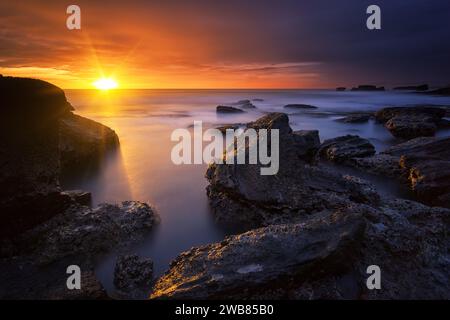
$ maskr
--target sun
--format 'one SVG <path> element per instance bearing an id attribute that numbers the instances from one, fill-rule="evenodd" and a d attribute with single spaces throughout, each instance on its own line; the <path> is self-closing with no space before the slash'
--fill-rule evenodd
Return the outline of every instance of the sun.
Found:
<path id="1" fill-rule="evenodd" d="M 109 90 L 114 89 L 118 87 L 118 83 L 113 79 L 111 78 L 100 78 L 93 83 L 94 87 L 95 87 L 100 90 Z"/>

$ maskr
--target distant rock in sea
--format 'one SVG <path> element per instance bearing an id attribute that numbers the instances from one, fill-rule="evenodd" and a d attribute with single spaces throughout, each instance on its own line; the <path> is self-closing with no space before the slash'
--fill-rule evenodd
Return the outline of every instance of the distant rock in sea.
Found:
<path id="1" fill-rule="evenodd" d="M 216 107 L 216 112 L 219 113 L 241 113 L 245 112 L 245 111 L 235 107 L 230 106 L 226 106 L 220 105 Z"/>
<path id="2" fill-rule="evenodd" d="M 284 106 L 284 108 L 293 109 L 317 109 L 318 107 L 306 104 L 288 104 Z"/>
<path id="3" fill-rule="evenodd" d="M 396 87 L 392 90 L 398 90 L 415 91 L 425 91 L 429 90 L 429 86 L 426 84 L 422 84 L 424 85 L 412 86 L 402 86 Z"/>
<path id="4" fill-rule="evenodd" d="M 335 91 L 346 91 L 346 87 L 339 87 L 335 89 L 337 90 Z"/>
<path id="5" fill-rule="evenodd" d="M 377 87 L 373 85 L 360 85 L 357 87 L 355 87 L 350 90 L 353 91 L 385 91 L 385 88 L 383 87 Z"/>
<path id="6" fill-rule="evenodd" d="M 450 96 L 450 87 L 443 87 L 445 88 L 441 88 L 433 90 L 426 92 L 428 94 L 437 95 Z"/>

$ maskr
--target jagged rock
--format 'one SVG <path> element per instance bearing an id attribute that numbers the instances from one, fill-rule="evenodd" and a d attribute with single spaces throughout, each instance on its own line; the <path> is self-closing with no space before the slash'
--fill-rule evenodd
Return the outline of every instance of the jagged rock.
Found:
<path id="1" fill-rule="evenodd" d="M 118 205 L 102 204 L 92 209 L 85 206 L 73 206 L 61 214 L 23 234 L 15 242 L 15 247 L 11 254 L 15 255 L 30 251 L 35 257 L 34 260 L 40 264 L 48 264 L 69 256 L 78 256 L 83 257 L 82 261 L 87 260 L 114 247 L 124 247 L 141 239 L 160 219 L 158 214 L 148 204 L 135 201 L 125 201 Z"/>
<path id="2" fill-rule="evenodd" d="M 91 205 L 92 197 L 91 193 L 81 190 L 68 190 L 70 191 L 65 191 L 61 193 L 69 196 L 72 201 L 76 203 L 82 205 L 89 206 Z"/>
<path id="3" fill-rule="evenodd" d="M 367 157 L 371 156 L 375 154 L 375 148 L 369 141 L 358 136 L 352 135 L 347 135 L 327 140 L 323 142 L 318 151 L 318 156 L 325 159 L 337 162 L 343 162 L 349 159 L 358 157 L 360 158 Z"/>
<path id="4" fill-rule="evenodd" d="M 392 107 L 379 110 L 375 115 L 377 121 L 384 123 L 386 128 L 390 131 L 393 136 L 401 138 L 410 139 L 422 136 L 433 136 L 441 120 L 445 115 L 445 111 L 443 108 L 422 106 L 418 106 L 414 107 Z"/>
<path id="5" fill-rule="evenodd" d="M 371 118 L 374 115 L 371 113 L 359 113 L 357 114 L 351 114 L 341 118 L 336 119 L 336 121 L 346 123 L 361 123 L 368 122 Z"/>
<path id="6" fill-rule="evenodd" d="M 84 167 L 99 163 L 105 156 L 108 151 L 115 150 L 119 144 L 119 140 L 117 134 L 111 129 L 99 123 L 89 119 L 70 113 L 61 118 L 60 125 L 60 151 L 62 172 L 67 171 L 80 165 Z"/>
<path id="7" fill-rule="evenodd" d="M 213 164 L 209 166 L 206 174 L 209 184 L 207 191 L 211 206 L 218 220 L 254 227 L 295 220 L 305 214 L 345 204 L 354 200 L 361 202 L 376 202 L 378 198 L 375 194 L 369 193 L 356 182 L 345 178 L 324 168 L 311 165 L 313 161 L 311 156 L 318 147 L 318 138 L 315 132 L 299 134 L 292 132 L 287 115 L 280 113 L 271 113 L 246 126 L 250 128 L 259 129 L 278 129 L 280 136 L 279 147 L 279 172 L 274 175 L 260 175 L 261 164 Z"/>
<path id="8" fill-rule="evenodd" d="M 241 110 L 241 109 L 230 106 L 217 106 L 216 108 L 216 112 L 219 113 L 242 113 L 246 111 Z"/>
<path id="9" fill-rule="evenodd" d="M 306 104 L 288 104 L 284 106 L 284 108 L 293 109 L 317 109 L 318 107 Z"/>
<path id="10" fill-rule="evenodd" d="M 263 294 L 268 288 L 290 286 L 294 279 L 300 282 L 311 277 L 348 270 L 358 255 L 360 242 L 364 234 L 365 224 L 364 220 L 359 212 L 337 213 L 300 224 L 277 225 L 254 230 L 238 235 L 225 238 L 222 242 L 192 249 L 182 254 L 172 262 L 170 270 L 158 280 L 150 298 L 199 299 L 229 299 L 250 298 L 254 295 Z"/>
<path id="11" fill-rule="evenodd" d="M 354 167 L 363 171 L 375 174 L 394 178 L 398 178 L 403 176 L 408 173 L 399 165 L 400 157 L 382 153 L 371 156 L 360 158 L 357 157 L 346 160 L 345 164 Z"/>
<path id="12" fill-rule="evenodd" d="M 378 208 L 357 203 L 337 210 L 317 213 L 298 224 L 276 225 L 250 231 L 246 233 L 226 238 L 222 242 L 194 248 L 180 255 L 171 263 L 169 271 L 158 280 L 150 298 L 197 299 L 427 299 L 448 299 L 450 290 L 448 261 L 450 257 L 448 250 L 449 244 L 448 229 L 450 225 L 450 210 L 439 208 L 431 208 L 412 201 L 396 199 L 385 199 Z M 367 269 L 371 265 L 380 266 L 382 274 L 382 290 L 370 290 L 366 287 Z"/>
<path id="13" fill-rule="evenodd" d="M 149 259 L 142 259 L 135 255 L 127 255 L 123 256 L 120 256 L 117 260 L 114 271 L 114 285 L 120 292 L 128 298 L 144 298 L 151 288 L 153 276 L 153 261 Z"/>

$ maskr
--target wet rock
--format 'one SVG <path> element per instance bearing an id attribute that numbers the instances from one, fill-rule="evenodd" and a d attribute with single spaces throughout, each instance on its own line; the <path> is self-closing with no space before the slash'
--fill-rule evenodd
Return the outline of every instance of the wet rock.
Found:
<path id="1" fill-rule="evenodd" d="M 295 281 L 298 283 L 305 279 L 319 275 L 342 272 L 349 269 L 359 252 L 359 245 L 365 231 L 365 222 L 359 212 L 336 212 L 335 214 L 319 218 L 300 224 L 279 225 L 253 230 L 243 234 L 226 238 L 222 242 L 195 248 L 182 254 L 172 262 L 170 270 L 156 282 L 151 298 L 200 299 L 230 299 L 249 298 L 263 294 L 270 289 L 289 286 Z"/>
<path id="2" fill-rule="evenodd" d="M 383 91 L 386 89 L 383 87 L 377 87 L 373 85 L 360 85 L 357 87 L 355 87 L 350 90 L 353 91 Z"/>
<path id="3" fill-rule="evenodd" d="M 72 201 L 76 203 L 81 205 L 90 206 L 92 201 L 92 196 L 90 192 L 82 191 L 84 190 L 68 190 L 70 191 L 65 191 L 61 193 L 69 196 Z"/>
<path id="4" fill-rule="evenodd" d="M 438 107 L 417 106 L 415 107 L 395 107 L 380 109 L 375 115 L 377 121 L 384 123 L 386 128 L 390 131 L 392 135 L 399 138 L 410 139 L 422 136 L 433 136 L 441 120 L 445 115 L 445 110 Z"/>
<path id="5" fill-rule="evenodd" d="M 230 106 L 217 106 L 216 108 L 216 112 L 219 113 L 241 113 L 246 112 L 238 108 Z"/>
<path id="6" fill-rule="evenodd" d="M 151 288 L 153 276 L 153 261 L 149 259 L 142 259 L 135 255 L 125 255 L 118 258 L 115 266 L 114 275 L 114 285 L 120 292 L 128 298 L 144 298 Z"/>
<path id="7" fill-rule="evenodd" d="M 257 107 L 255 106 L 254 106 L 250 100 L 241 100 L 237 102 L 234 104 L 241 108 L 246 109 L 253 109 Z"/>
<path id="8" fill-rule="evenodd" d="M 377 194 L 367 194 L 365 189 L 359 184 L 327 169 L 310 164 L 314 163 L 312 155 L 318 148 L 318 137 L 316 132 L 292 133 L 287 115 L 280 113 L 271 113 L 246 126 L 250 128 L 259 129 L 264 128 L 269 130 L 278 129 L 280 136 L 279 147 L 279 171 L 274 175 L 261 175 L 261 164 L 211 164 L 207 170 L 206 176 L 209 182 L 207 193 L 216 218 L 221 221 L 254 227 L 295 220 L 309 213 L 345 204 L 356 199 L 361 202 L 377 202 Z"/>
<path id="9" fill-rule="evenodd" d="M 74 206 L 44 223 L 25 233 L 15 240 L 15 249 L 12 254 L 23 254 L 24 251 L 34 255 L 36 263 L 43 264 L 48 264 L 69 256 L 77 256 L 82 257 L 82 261 L 87 260 L 114 247 L 118 248 L 124 247 L 141 239 L 160 219 L 158 214 L 148 204 L 135 201 L 125 201 L 118 205 L 102 204 L 92 209 L 85 206 Z"/>
<path id="10" fill-rule="evenodd" d="M 407 174 L 406 170 L 400 166 L 399 161 L 400 161 L 400 157 L 387 154 L 377 154 L 372 156 L 360 158 L 357 157 L 346 160 L 345 164 L 356 168 L 362 171 L 393 178 L 399 178 Z"/>
<path id="11" fill-rule="evenodd" d="M 293 109 L 317 109 L 318 107 L 306 104 L 287 104 L 289 105 L 285 105 L 284 108 Z"/>
<path id="12" fill-rule="evenodd" d="M 359 113 L 357 114 L 351 114 L 341 118 L 336 119 L 336 121 L 346 123 L 362 123 L 367 122 L 372 118 L 373 114 L 371 113 Z"/>
<path id="13" fill-rule="evenodd" d="M 86 167 L 97 164 L 103 160 L 108 152 L 116 149 L 119 145 L 119 140 L 117 134 L 111 129 L 99 123 L 71 113 L 62 117 L 60 124 L 60 145 L 61 167 L 63 172 L 81 166 Z"/>
<path id="14" fill-rule="evenodd" d="M 343 162 L 349 159 L 358 157 L 359 158 L 367 157 L 371 156 L 375 154 L 375 148 L 369 141 L 358 136 L 352 135 L 347 135 L 327 140 L 321 145 L 318 152 L 318 156 L 325 159 L 337 162 Z"/>

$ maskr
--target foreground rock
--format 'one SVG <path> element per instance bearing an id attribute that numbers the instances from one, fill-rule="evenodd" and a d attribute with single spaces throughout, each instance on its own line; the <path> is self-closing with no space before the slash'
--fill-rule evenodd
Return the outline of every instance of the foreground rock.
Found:
<path id="1" fill-rule="evenodd" d="M 216 108 L 216 112 L 219 113 L 241 113 L 246 112 L 238 108 L 230 106 L 217 106 Z"/>
<path id="2" fill-rule="evenodd" d="M 375 154 L 375 148 L 369 141 L 358 136 L 352 135 L 348 135 L 330 139 L 325 141 L 320 147 L 317 154 L 321 158 L 340 163 L 344 162 L 349 159 L 357 157 L 361 158 L 371 156 Z"/>
<path id="3" fill-rule="evenodd" d="M 399 138 L 410 139 L 423 136 L 433 136 L 435 133 L 442 119 L 445 115 L 445 110 L 437 107 L 426 107 L 418 106 L 416 107 L 395 107 L 380 109 L 375 115 L 377 121 L 384 123 L 385 127 L 390 131 L 392 135 Z"/>
<path id="4" fill-rule="evenodd" d="M 450 290 L 448 260 L 448 244 L 449 210 L 427 207 L 407 200 L 386 200 L 377 208 L 359 204 L 330 212 L 326 211 L 318 213 L 297 224 L 276 225 L 250 231 L 243 234 L 229 237 L 219 243 L 194 248 L 178 256 L 171 264 L 169 271 L 156 282 L 151 298 L 196 299 L 448 299 Z M 382 269 L 382 290 L 368 290 L 365 284 L 367 277 L 366 268 L 374 263 Z"/>
<path id="5" fill-rule="evenodd" d="M 378 200 L 370 187 L 349 177 L 343 177 L 324 168 L 311 165 L 314 161 L 314 155 L 319 146 L 318 132 L 307 132 L 299 133 L 292 132 L 287 115 L 280 113 L 272 113 L 246 126 L 250 128 L 259 129 L 264 128 L 269 130 L 278 129 L 280 134 L 279 172 L 274 175 L 261 175 L 260 171 L 261 165 L 241 164 L 237 165 L 227 164 L 220 165 L 212 164 L 208 169 L 206 174 L 209 184 L 207 191 L 211 206 L 218 220 L 246 225 L 250 228 L 299 219 L 305 214 L 346 204 L 353 201 L 367 203 Z"/>
<path id="6" fill-rule="evenodd" d="M 136 255 L 128 255 L 124 256 L 120 256 L 117 261 L 114 272 L 114 286 L 119 290 L 121 297 L 132 298 L 145 298 L 149 291 L 152 285 L 153 273 L 153 262 L 149 259 L 141 259 Z"/>
<path id="7" fill-rule="evenodd" d="M 73 206 L 61 214 L 19 236 L 13 240 L 1 242 L 0 261 L 0 273 L 7 277 L 1 282 L 5 290 L 0 290 L 0 297 L 11 299 L 16 297 L 36 299 L 51 298 L 86 298 L 87 292 L 68 292 L 66 285 L 67 276 L 66 271 L 67 266 L 74 264 L 79 266 L 83 272 L 91 273 L 89 282 L 93 286 L 102 289 L 89 298 L 94 297 L 103 290 L 93 275 L 93 261 L 99 254 L 103 254 L 113 249 L 122 250 L 139 241 L 159 222 L 159 216 L 148 204 L 132 201 L 127 201 L 117 205 L 103 204 L 93 209 L 83 206 Z M 28 291 L 30 285 L 35 285 L 40 291 Z M 12 270 L 20 270 L 20 274 L 15 275 Z"/>

